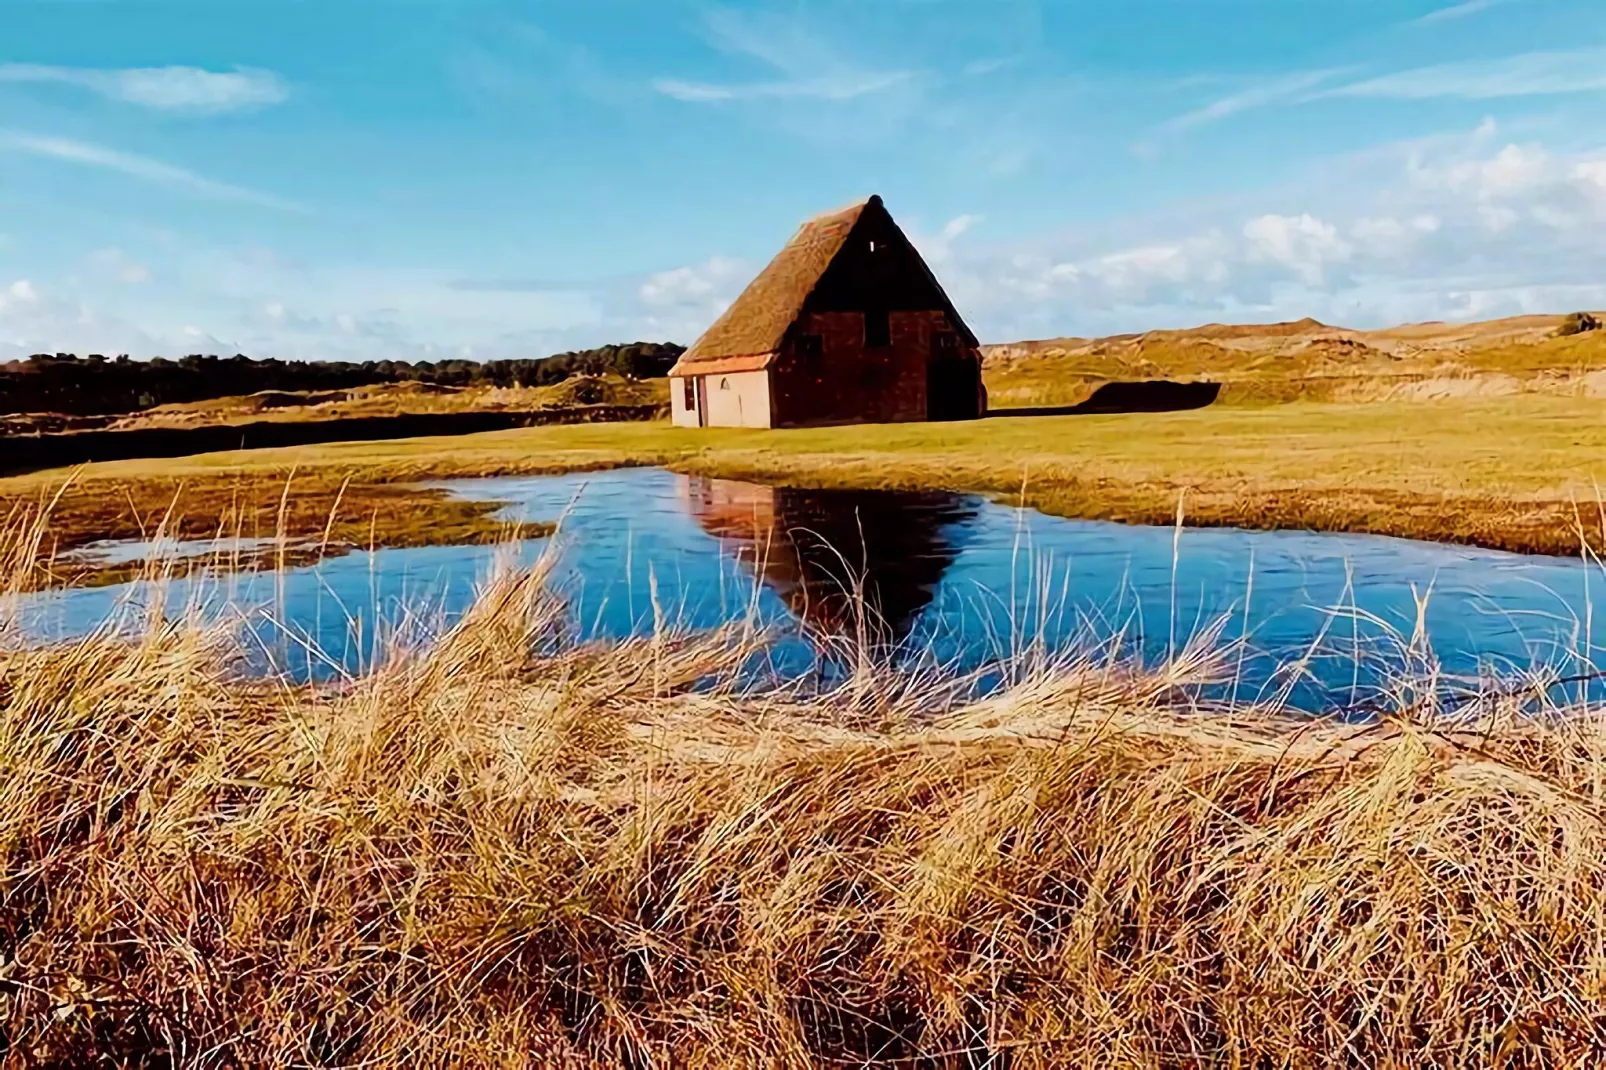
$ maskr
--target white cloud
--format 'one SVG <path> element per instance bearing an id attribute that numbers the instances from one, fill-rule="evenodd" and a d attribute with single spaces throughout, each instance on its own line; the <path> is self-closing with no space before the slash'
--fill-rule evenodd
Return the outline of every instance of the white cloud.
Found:
<path id="1" fill-rule="evenodd" d="M 1111 333 L 1216 321 L 1260 322 L 1309 316 L 1355 326 L 1606 307 L 1606 249 L 1597 238 L 1606 228 L 1606 152 L 1601 147 L 1571 154 L 1544 146 L 1491 143 L 1491 128 L 1330 162 L 1319 178 L 1277 197 L 1304 200 L 1294 211 L 1254 211 L 1252 198 L 1183 215 L 1167 223 L 1139 220 L 1103 224 L 1098 230 L 1049 235 L 1009 249 L 958 244 L 939 275 L 961 309 L 985 340 Z"/>
<path id="2" fill-rule="evenodd" d="M 911 78 L 913 74 L 904 70 L 881 73 L 844 72 L 819 78 L 799 80 L 727 85 L 695 82 L 669 78 L 656 79 L 652 87 L 659 93 L 685 102 L 704 103 L 771 98 L 809 98 L 828 101 L 846 101 L 890 88 Z"/>
<path id="3" fill-rule="evenodd" d="M 1350 228 L 1350 236 L 1360 254 L 1396 254 L 1407 250 L 1416 242 L 1437 232 L 1442 224 L 1437 216 L 1429 212 L 1422 212 L 1407 218 L 1388 216 L 1369 216 L 1358 219 Z"/>
<path id="4" fill-rule="evenodd" d="M 1073 280 L 1086 276 L 1098 279 L 1117 295 L 1139 296 L 1155 283 L 1179 283 L 1187 281 L 1193 273 L 1193 265 L 1184 246 L 1174 244 L 1145 246 L 1104 255 L 1083 265 L 1068 263 L 1056 265 L 1052 273 L 1056 278 Z"/>
<path id="5" fill-rule="evenodd" d="M 1021 253 L 999 260 L 958 255 L 942 272 L 943 283 L 962 308 L 983 308 L 993 303 L 1009 307 L 1027 321 L 1042 314 L 1063 315 L 1068 309 L 1109 308 L 1193 301 L 1214 292 L 1228 279 L 1234 254 L 1232 242 L 1220 231 L 1212 230 L 1177 240 L 1151 242 L 1099 252 L 1068 250 L 1061 254 Z"/>
<path id="6" fill-rule="evenodd" d="M 641 301 L 648 309 L 661 310 L 683 308 L 690 306 L 722 310 L 733 300 L 747 274 L 746 267 L 738 260 L 716 256 L 700 264 L 685 266 L 652 274 L 641 283 L 638 292 Z"/>
<path id="7" fill-rule="evenodd" d="M 290 93 L 281 79 L 273 72 L 241 68 L 228 72 L 215 72 L 193 67 L 173 66 L 152 68 L 94 69 L 12 63 L 0 65 L 0 82 L 64 84 L 82 88 L 114 100 L 163 111 L 217 113 L 282 103 Z"/>
<path id="8" fill-rule="evenodd" d="M 1557 221 L 1576 187 L 1587 184 L 1587 175 L 1565 175 L 1540 146 L 1506 145 L 1492 156 L 1437 163 L 1414 157 L 1407 164 L 1408 178 L 1421 189 L 1459 195 L 1477 205 L 1477 216 L 1487 230 L 1498 231 L 1512 226 L 1524 213 L 1536 211 Z"/>
<path id="9" fill-rule="evenodd" d="M 37 305 L 40 297 L 29 279 L 18 279 L 0 291 L 0 314 L 8 314 L 6 318 L 11 319 L 25 306 Z M 7 325 L 5 320 L 0 320 L 0 329 L 4 329 Z"/>
<path id="10" fill-rule="evenodd" d="M 151 275 L 147 267 L 121 249 L 112 247 L 94 251 L 86 258 L 92 267 L 105 275 L 125 284 L 142 284 L 150 281 Z"/>
<path id="11" fill-rule="evenodd" d="M 651 83 L 655 91 L 663 95 L 689 103 L 713 103 L 739 99 L 743 94 L 741 87 L 736 87 L 689 81 L 672 78 L 658 78 Z"/>
<path id="12" fill-rule="evenodd" d="M 1485 190 L 1502 193 L 1526 189 L 1541 179 L 1548 170 L 1548 157 L 1541 148 L 1508 145 L 1497 154 L 1495 158 L 1481 167 L 1482 186 Z"/>
<path id="13" fill-rule="evenodd" d="M 1576 164 L 1573 169 L 1573 177 L 1584 185 L 1597 187 L 1606 192 L 1606 159 L 1585 160 Z"/>
<path id="14" fill-rule="evenodd" d="M 0 152 L 10 151 L 102 169 L 214 199 L 243 202 L 290 212 L 305 212 L 304 208 L 290 201 L 265 193 L 209 179 L 184 168 L 154 159 L 75 140 L 0 131 Z"/>
<path id="15" fill-rule="evenodd" d="M 966 63 L 962 69 L 965 75 L 972 77 L 982 77 L 1016 65 L 1022 60 L 1022 56 L 1009 56 L 974 60 Z"/>
<path id="16" fill-rule="evenodd" d="M 1522 218 L 1519 212 L 1507 206 L 1490 204 L 1479 206 L 1476 212 L 1477 218 L 1485 229 L 1493 233 L 1504 231 L 1514 226 Z"/>
<path id="17" fill-rule="evenodd" d="M 945 265 L 951 260 L 955 243 L 981 223 L 984 216 L 966 213 L 955 217 L 946 222 L 936 234 L 925 234 L 917 228 L 906 226 L 906 233 L 928 264 L 935 266 Z"/>
<path id="18" fill-rule="evenodd" d="M 1326 266 L 1349 260 L 1352 246 L 1338 235 L 1337 227 L 1305 213 L 1297 217 L 1268 214 L 1249 220 L 1243 227 L 1250 262 L 1269 262 L 1286 268 L 1305 283 L 1313 285 L 1322 282 Z"/>
<path id="19" fill-rule="evenodd" d="M 457 355 L 465 345 L 482 357 L 537 357 L 598 344 L 639 339 L 690 340 L 690 336 L 659 333 L 637 295 L 641 276 L 617 280 L 610 291 L 571 289 L 560 294 L 462 291 L 451 286 L 451 271 L 353 264 L 310 264 L 256 247 L 219 247 L 176 236 L 147 250 L 155 283 L 147 289 L 124 286 L 94 271 L 51 278 L 33 274 L 39 300 L 0 312 L 0 360 L 40 351 L 175 356 L 198 352 L 338 360 L 437 360 Z M 0 299 L 7 299 L 9 279 L 0 278 Z"/>
<path id="20" fill-rule="evenodd" d="M 1250 322 L 1309 317 L 1356 326 L 1606 306 L 1606 143 L 1578 151 L 1555 144 L 1509 144 L 1490 126 L 1475 131 L 1328 160 L 1306 183 L 1269 194 L 1180 206 L 1175 217 L 1103 221 L 1088 228 L 992 243 L 974 214 L 934 219 L 929 234 L 908 230 L 973 328 L 987 341 L 1181 326 L 1216 320 Z M 111 278 L 55 279 L 31 269 L 25 290 L 0 278 L 0 354 L 64 351 L 176 355 L 204 351 L 342 359 L 442 359 L 468 348 L 478 357 L 536 356 L 613 341 L 644 339 L 690 342 L 715 319 L 753 275 L 753 263 L 711 255 L 653 274 L 464 287 L 448 269 L 307 265 L 262 249 L 139 247 L 159 284 L 135 290 Z"/>
<path id="21" fill-rule="evenodd" d="M 952 241 L 982 222 L 984 217 L 976 214 L 963 214 L 949 221 L 942 229 L 941 236 L 945 241 Z"/>

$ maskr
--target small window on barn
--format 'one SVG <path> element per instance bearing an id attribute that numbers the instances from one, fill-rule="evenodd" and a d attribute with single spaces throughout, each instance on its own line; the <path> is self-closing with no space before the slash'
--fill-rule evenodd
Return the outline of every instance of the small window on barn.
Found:
<path id="1" fill-rule="evenodd" d="M 952 359 L 958 356 L 959 349 L 958 342 L 958 336 L 952 332 L 939 332 L 933 336 L 932 341 L 933 356 L 939 359 Z"/>
<path id="2" fill-rule="evenodd" d="M 873 239 L 869 243 L 869 251 L 873 254 L 876 250 L 876 243 Z"/>
<path id="3" fill-rule="evenodd" d="M 720 381 L 719 388 L 721 390 L 729 390 L 729 383 L 728 378 L 724 378 L 722 377 Z"/>
<path id="4" fill-rule="evenodd" d="M 890 332 L 889 313 L 885 308 L 867 311 L 864 318 L 865 330 L 865 338 L 864 343 L 866 347 L 885 347 L 890 345 Z"/>
<path id="5" fill-rule="evenodd" d="M 693 377 L 688 376 L 682 378 L 683 388 L 683 402 L 685 410 L 692 411 L 696 409 L 696 402 L 694 381 Z"/>

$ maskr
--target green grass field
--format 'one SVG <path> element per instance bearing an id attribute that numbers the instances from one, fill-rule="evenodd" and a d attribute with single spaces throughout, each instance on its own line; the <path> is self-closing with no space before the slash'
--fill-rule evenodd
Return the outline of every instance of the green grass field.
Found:
<path id="1" fill-rule="evenodd" d="M 484 540 L 501 530 L 482 505 L 454 501 L 410 483 L 444 477 L 549 472 L 655 463 L 707 475 L 820 487 L 901 488 L 934 487 L 999 495 L 1060 515 L 1144 523 L 1174 523 L 1179 501 L 1189 523 L 1378 533 L 1531 552 L 1576 553 L 1583 538 L 1602 546 L 1597 484 L 1606 476 L 1606 400 L 1527 394 L 1510 396 L 1348 404 L 1306 402 L 1264 407 L 1220 407 L 1177 413 L 989 419 L 972 423 L 884 425 L 798 430 L 679 429 L 660 423 L 542 427 L 453 438 L 336 444 L 158 460 L 114 462 L 0 480 L 0 502 L 16 510 L 37 506 L 59 493 L 49 534 L 58 549 L 109 537 L 137 537 L 168 517 L 169 530 L 185 536 L 284 534 L 304 538 L 327 534 L 348 547 Z"/>

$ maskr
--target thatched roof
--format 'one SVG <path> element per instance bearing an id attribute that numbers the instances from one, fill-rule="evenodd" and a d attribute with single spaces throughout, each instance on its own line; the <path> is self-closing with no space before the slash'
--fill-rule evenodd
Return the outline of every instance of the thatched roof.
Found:
<path id="1" fill-rule="evenodd" d="M 669 374 L 717 374 L 766 368 L 774 359 L 790 326 L 798 317 L 809 294 L 840 251 L 866 207 L 882 205 L 879 197 L 873 196 L 862 203 L 810 219 L 718 319 L 681 357 Z"/>

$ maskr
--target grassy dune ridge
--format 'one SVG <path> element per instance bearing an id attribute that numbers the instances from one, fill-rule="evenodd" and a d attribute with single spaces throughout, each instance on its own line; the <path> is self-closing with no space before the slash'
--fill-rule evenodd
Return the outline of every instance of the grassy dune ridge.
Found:
<path id="1" fill-rule="evenodd" d="M 1540 708 L 1495 694 L 1463 711 L 1403 704 L 1368 726 L 1294 720 L 1274 710 L 1191 711 L 1186 686 L 1214 675 L 1220 661 L 1194 651 L 1154 673 L 1097 659 L 1016 665 L 1011 686 L 983 701 L 870 666 L 826 696 L 735 689 L 734 669 L 761 638 L 741 630 L 577 646 L 539 567 L 494 578 L 464 619 L 428 648 L 397 649 L 374 673 L 319 688 L 240 680 L 232 672 L 239 636 L 189 617 L 51 646 L 0 645 L 0 1052 L 13 1064 L 759 1066 L 1418 1065 L 1592 1065 L 1606 1055 L 1606 731 L 1596 710 Z M 37 521 L 0 541 L 12 590 L 24 585 L 45 530 Z"/>
<path id="2" fill-rule="evenodd" d="M 1381 330 L 1353 330 L 1306 320 L 1290 323 L 1235 326 L 1221 325 L 1092 339 L 1066 338 L 986 346 L 985 377 L 993 406 L 1076 405 L 1103 382 L 1163 378 L 1221 382 L 1220 404 L 1259 406 L 1299 401 L 1350 402 L 1528 394 L 1582 397 L 1606 396 L 1606 330 L 1561 335 L 1562 316 L 1524 316 L 1469 324 L 1417 324 Z"/>

